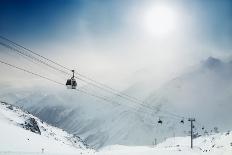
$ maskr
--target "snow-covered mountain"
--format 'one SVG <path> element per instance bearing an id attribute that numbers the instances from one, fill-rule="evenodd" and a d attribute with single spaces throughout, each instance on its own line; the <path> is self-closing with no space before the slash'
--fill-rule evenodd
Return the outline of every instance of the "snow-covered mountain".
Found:
<path id="1" fill-rule="evenodd" d="M 140 154 L 147 155 L 200 155 L 230 155 L 232 152 L 232 133 L 228 131 L 229 132 L 215 134 L 208 136 L 204 136 L 194 139 L 194 146 L 192 150 L 190 147 L 190 137 L 180 137 L 170 138 L 159 144 L 155 146 L 135 146 L 133 147 L 116 145 L 112 146 L 108 146 L 100 150 L 101 151 L 97 154 L 100 155 L 142 155 Z"/>
<path id="2" fill-rule="evenodd" d="M 232 121 L 229 119 L 232 108 L 231 102 L 232 98 L 232 62 L 224 62 L 219 59 L 211 57 L 204 61 L 199 65 L 194 67 L 189 71 L 182 75 L 170 81 L 158 90 L 154 91 L 150 95 L 146 100 L 147 104 L 152 105 L 161 105 L 161 109 L 169 111 L 176 113 L 180 115 L 196 117 L 198 121 L 207 126 L 211 128 L 218 126 L 221 131 L 225 131 L 232 128 Z"/>
<path id="3" fill-rule="evenodd" d="M 90 97 L 87 98 L 81 94 L 74 92 L 69 92 L 61 90 L 60 92 L 58 91 L 51 93 L 50 91 L 38 89 L 34 90 L 22 90 L 12 89 L 8 92 L 1 96 L 1 99 L 6 100 L 11 97 L 11 102 L 26 109 L 41 119 L 56 126 L 64 129 L 69 132 L 80 136 L 88 144 L 96 148 L 99 148 L 106 145 L 120 144 L 137 145 L 143 145 L 147 140 L 147 138 L 152 139 L 151 135 L 145 134 L 147 135 L 141 134 L 145 131 L 150 132 L 150 128 L 147 125 L 142 128 L 137 128 L 137 126 L 143 126 L 143 122 L 142 117 L 135 112 L 131 111 L 131 107 L 115 104 L 110 104 L 101 100 Z"/>
<path id="4" fill-rule="evenodd" d="M 232 123 L 229 117 L 230 112 L 232 108 L 230 103 L 232 95 L 232 79 L 231 62 L 224 62 L 215 58 L 210 57 L 199 65 L 191 68 L 188 71 L 163 85 L 160 89 L 150 89 L 144 94 L 149 94 L 145 101 L 147 107 L 154 107 L 152 108 L 142 108 L 136 104 L 123 100 L 116 96 L 110 96 L 113 100 L 122 104 L 112 104 L 82 94 L 77 92 L 66 90 L 50 88 L 16 88 L 6 85 L 0 91 L 0 100 L 8 101 L 24 108 L 43 120 L 56 126 L 64 129 L 70 133 L 78 135 L 90 145 L 96 148 L 100 148 L 109 145 L 119 144 L 124 145 L 151 145 L 156 137 L 159 142 L 166 139 L 167 137 L 188 135 L 189 127 L 187 120 L 185 120 L 184 124 L 180 123 L 181 118 L 170 115 L 169 112 L 183 116 L 191 116 L 196 117 L 197 121 L 202 125 L 196 125 L 197 130 L 202 135 L 206 132 L 201 129 L 203 124 L 209 133 L 214 127 L 218 127 L 220 131 L 226 131 L 232 128 Z M 140 92 L 134 92 L 139 85 L 141 89 L 143 81 L 141 81 L 137 84 L 124 91 L 132 96 Z M 163 125 L 157 123 L 159 118 L 163 120 Z M 87 87 L 86 89 L 92 89 Z"/>
<path id="5" fill-rule="evenodd" d="M 37 118 L 32 115 L 26 111 L 21 110 L 20 108 L 12 105 L 5 102 L 0 102 L 0 138 L 0 155 L 35 155 L 39 154 L 52 155 L 58 154 L 63 155 L 73 154 L 106 155 L 141 155 L 139 154 L 150 155 L 154 154 L 159 155 L 198 155 L 202 154 L 209 155 L 230 155 L 232 152 L 232 132 L 228 131 L 224 133 L 220 133 L 203 136 L 194 139 L 194 148 L 190 150 L 190 137 L 180 137 L 168 138 L 163 142 L 159 144 L 152 146 L 129 146 L 117 145 L 107 146 L 103 148 L 96 152 L 88 148 L 80 138 L 72 135 L 58 128 L 51 126 Z"/>
<path id="6" fill-rule="evenodd" d="M 77 136 L 69 134 L 63 130 L 56 127 L 51 126 L 37 118 L 32 115 L 26 111 L 21 110 L 20 108 L 12 105 L 5 102 L 0 102 L 0 122 L 1 126 L 0 127 L 0 154 L 5 152 L 9 152 L 26 153 L 65 153 L 88 154 L 93 153 L 93 150 L 89 149 L 87 145 Z"/>

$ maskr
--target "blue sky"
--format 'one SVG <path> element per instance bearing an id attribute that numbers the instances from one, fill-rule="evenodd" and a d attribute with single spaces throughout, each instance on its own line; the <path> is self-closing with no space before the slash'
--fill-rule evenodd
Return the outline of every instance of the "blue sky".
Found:
<path id="1" fill-rule="evenodd" d="M 126 0 L 56 0 L 52 1 L 40 0 L 2 0 L 0 7 L 0 20 L 1 18 L 0 31 L 1 34 L 12 38 L 16 37 L 25 39 L 38 41 L 40 39 L 55 39 L 65 37 L 65 39 L 82 37 L 82 30 L 78 24 L 80 21 L 85 21 L 87 29 L 91 35 L 98 37 L 98 35 L 103 36 L 106 34 L 109 35 L 120 32 L 122 29 L 126 31 L 128 27 L 127 23 L 123 19 L 123 18 L 131 8 L 140 6 L 150 1 Z M 198 23 L 199 31 L 208 39 L 215 41 L 220 41 L 227 37 L 231 38 L 232 34 L 232 21 L 231 23 L 232 15 L 232 1 L 228 0 L 177 0 L 173 3 L 177 3 L 181 6 L 188 9 L 190 15 L 197 15 L 198 20 L 202 23 Z"/>
<path id="2" fill-rule="evenodd" d="M 106 78 L 110 81 L 120 75 L 122 79 L 124 79 L 140 69 L 148 68 L 157 71 L 153 74 L 160 75 L 160 79 L 168 75 L 175 70 L 180 70 L 197 63 L 210 56 L 221 57 L 230 55 L 232 51 L 231 43 L 232 39 L 232 0 L 168 0 L 164 1 L 148 0 L 140 1 L 142 0 L 56 0 L 52 1 L 44 0 L 2 0 L 0 3 L 0 34 L 8 38 L 18 42 L 29 48 L 34 49 L 38 52 L 68 66 L 74 67 L 78 66 L 78 69 L 92 75 L 92 77 Z M 162 40 L 153 37 L 144 29 L 144 19 L 143 14 L 148 11 L 150 6 L 156 6 L 159 2 L 163 2 L 168 5 L 177 10 L 179 14 L 179 28 L 176 33 Z M 110 72 L 109 77 L 105 76 L 104 72 Z"/>
<path id="3" fill-rule="evenodd" d="M 116 27 L 120 26 L 120 16 L 124 6 L 125 2 L 101 0 L 101 1 L 72 0 L 71 1 L 61 0 L 50 1 L 42 0 L 30 0 L 14 1 L 11 0 L 7 1 L 1 1 L 0 9 L 0 13 L 1 23 L 0 28 L 1 34 L 14 37 L 15 36 L 37 40 L 39 37 L 53 39 L 57 37 L 61 37 L 64 35 L 67 37 L 71 37 L 75 31 L 75 35 L 78 35 L 79 31 L 78 23 L 80 19 L 88 22 L 89 31 L 93 33 L 110 33 L 116 29 Z"/>

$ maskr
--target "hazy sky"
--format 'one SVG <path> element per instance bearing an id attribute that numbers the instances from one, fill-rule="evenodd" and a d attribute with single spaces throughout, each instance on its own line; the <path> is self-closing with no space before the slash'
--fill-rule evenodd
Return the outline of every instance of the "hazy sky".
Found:
<path id="1" fill-rule="evenodd" d="M 38 52 L 39 53 L 72 68 L 78 69 L 81 72 L 113 86 L 117 86 L 120 80 L 126 82 L 139 74 L 144 72 L 162 82 L 168 77 L 173 76 L 184 68 L 193 65 L 210 56 L 221 57 L 225 57 L 231 54 L 232 28 L 232 0 L 172 0 L 168 1 L 142 0 L 58 0 L 51 1 L 41 0 L 22 0 L 20 1 L 4 0 L 0 2 L 0 34 Z M 4 48 L 1 48 L 0 57 L 4 60 L 10 61 L 7 53 Z M 6 68 L 1 69 L 0 73 L 5 72 Z M 19 65 L 24 62 L 17 59 Z M 5 74 L 6 77 L 13 76 L 10 74 Z"/>

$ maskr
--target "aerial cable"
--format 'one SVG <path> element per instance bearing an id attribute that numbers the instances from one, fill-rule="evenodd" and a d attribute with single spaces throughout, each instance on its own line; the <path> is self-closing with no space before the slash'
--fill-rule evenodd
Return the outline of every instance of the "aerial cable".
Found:
<path id="1" fill-rule="evenodd" d="M 156 109 L 157 108 L 153 106 L 149 106 L 144 104 L 141 104 L 145 102 L 140 103 L 142 102 L 136 102 L 126 98 L 123 96 L 119 94 L 113 94 L 115 95 L 122 98 L 127 100 L 138 105 L 149 109 L 149 110 L 153 110 L 150 108 L 152 108 Z M 180 119 L 181 117 L 181 119 L 185 118 L 185 117 L 175 114 L 172 113 L 167 111 L 162 110 L 159 112 L 168 113 L 170 115 L 171 115 Z M 90 83 L 87 81 L 81 78 L 77 77 L 76 76 L 77 79 L 87 83 L 88 84 L 90 84 L 98 88 L 102 89 L 102 87 L 99 87 L 99 86 L 92 83 Z M 108 92 L 107 89 L 106 91 Z"/>
<path id="2" fill-rule="evenodd" d="M 63 86 L 65 85 L 62 83 L 47 77 L 33 72 L 19 67 L 15 65 L 10 64 L 1 60 L 0 59 L 0 63 L 4 64 L 10 67 L 16 68 L 17 69 L 28 73 L 39 77 L 50 81 Z M 112 101 L 106 98 L 90 93 L 80 89 L 75 89 L 75 90 L 87 95 L 90 96 L 103 100 L 106 102 L 112 103 L 114 104 L 123 105 L 118 102 Z M 138 110 L 133 107 L 126 105 L 127 106 L 134 112 L 139 114 L 140 116 L 141 114 L 141 113 L 137 111 Z"/>
<path id="3" fill-rule="evenodd" d="M 86 83 L 90 85 L 94 85 L 93 86 L 98 88 L 109 93 L 114 94 L 114 95 L 122 98 L 131 102 L 135 103 L 136 101 L 132 100 L 131 99 L 124 96 L 119 93 L 116 93 L 108 90 L 93 83 L 91 83 L 87 81 L 86 80 L 79 77 L 76 77 L 77 79 Z M 136 102 L 138 103 L 140 103 L 140 102 Z"/>
<path id="4" fill-rule="evenodd" d="M 32 74 L 41 78 L 54 82 L 58 84 L 64 85 L 62 84 L 64 83 L 59 82 L 54 80 L 41 75 L 30 71 L 16 66 L 5 62 L 1 60 L 0 59 L 0 63 L 4 64 L 17 69 L 28 73 L 31 74 Z"/>
<path id="5" fill-rule="evenodd" d="M 21 54 L 32 59 L 41 63 L 48 66 L 49 67 L 55 70 L 57 70 L 65 74 L 71 75 L 70 74 L 53 66 L 52 66 L 49 64 L 34 57 L 30 55 L 26 54 L 23 52 L 11 46 L 4 43 L 0 42 L 1 45 L 14 51 L 20 54 L 21 56 Z M 110 93 L 112 93 L 117 96 L 127 100 L 133 103 L 135 103 L 135 101 L 129 99 L 124 97 L 123 95 L 122 97 L 122 95 L 107 91 L 107 90 L 93 83 L 89 83 L 89 82 L 83 79 L 79 78 L 78 79 L 82 81 L 87 82 L 87 84 L 90 84 L 94 86 Z M 143 105 L 139 103 L 136 103 L 144 107 L 146 107 L 150 110 L 151 110 L 150 107 Z"/>
<path id="6" fill-rule="evenodd" d="M 34 59 L 31 59 L 23 54 L 22 54 L 18 52 L 15 53 L 19 55 L 22 57 L 22 58 L 32 63 L 41 67 L 42 67 L 40 62 L 34 61 L 32 60 Z M 50 72 L 51 71 L 55 71 L 53 69 L 51 70 L 48 71 Z M 52 73 L 56 73 L 58 72 L 54 72 Z M 64 75 L 63 78 L 65 78 Z M 0 43 L 2 46 L 1 42 Z M 47 67 L 46 70 L 48 69 Z M 11 49 L 10 48 L 10 50 L 11 50 Z M 56 69 L 56 71 L 57 71 L 57 70 Z M 65 75 L 66 75 L 66 74 L 65 73 Z"/>
<path id="7" fill-rule="evenodd" d="M 7 39 L 7 38 L 0 35 L 0 39 L 1 38 L 17 46 L 34 54 L 35 55 L 40 57 L 60 67 L 69 71 L 70 71 L 72 70 L 67 67 L 56 62 L 41 55 L 21 45 L 9 39 Z M 99 85 L 100 85 L 108 89 L 110 89 L 114 91 L 130 98 L 135 100 L 140 101 L 140 100 L 134 97 L 128 95 L 119 91 L 104 84 L 95 80 L 84 75 L 77 72 L 78 75 L 83 77 L 84 78 L 88 79 L 88 80 L 98 84 Z"/>
<path id="8" fill-rule="evenodd" d="M 31 50 L 15 42 L 4 37 L 0 35 L 0 39 L 1 38 L 11 43 L 24 49 L 25 50 L 26 50 L 34 54 L 35 55 L 36 55 L 44 59 L 53 63 L 53 64 L 57 64 L 56 65 L 61 67 L 69 71 L 72 71 L 70 69 L 62 65 L 61 65 L 58 63 L 54 61 L 52 61 L 52 60 L 45 57 L 35 52 L 34 52 Z"/>
<path id="9" fill-rule="evenodd" d="M 90 78 L 86 76 L 79 73 L 77 73 L 78 75 L 82 77 L 87 79 L 88 80 L 98 84 L 99 85 L 105 87 L 105 88 L 117 93 L 125 96 L 134 100 L 142 102 L 144 102 L 134 97 L 128 95 L 119 91 L 104 84 Z"/>
<path id="10" fill-rule="evenodd" d="M 195 121 L 196 125 L 197 123 L 201 129 L 202 130 L 205 132 L 205 131 L 209 132 L 211 130 L 209 128 L 204 125 L 200 123 L 198 122 L 200 121 Z"/>
<path id="11" fill-rule="evenodd" d="M 23 55 L 30 58 L 43 64 L 46 65 L 51 68 L 55 70 L 57 70 L 65 74 L 70 75 L 70 74 L 53 66 L 37 58 L 32 56 L 32 55 L 27 54 L 11 46 L 4 43 L 0 42 L 1 45 L 6 47 L 7 48 L 8 48 L 20 54 L 21 55 Z M 85 82 L 86 82 L 86 83 L 94 86 L 110 93 L 113 93 L 115 95 L 130 101 L 134 102 L 133 100 L 129 99 L 129 98 L 122 95 L 120 94 L 122 93 L 116 93 L 112 91 L 110 91 L 105 88 L 103 88 L 93 83 L 91 83 L 83 79 L 79 78 L 78 79 Z M 76 73 L 79 75 L 82 75 L 78 73 Z"/>
<path id="12" fill-rule="evenodd" d="M 53 66 L 43 61 L 41 61 L 41 60 L 30 55 L 26 54 L 23 52 L 11 46 L 4 43 L 0 42 L 1 45 L 14 51 L 28 57 L 29 58 L 30 58 L 43 64 L 53 69 L 61 72 L 65 74 L 69 74 L 70 76 L 70 74 Z"/>
<path id="13" fill-rule="evenodd" d="M 0 44 L 15 51 L 20 53 L 24 55 L 41 63 L 48 66 L 65 74 L 70 74 L 51 65 L 41 60 L 30 55 L 28 55 L 21 51 L 10 46 L 0 42 Z M 36 53 L 29 49 L 14 42 L 4 37 L 0 36 L 0 38 L 1 38 L 14 44 L 15 45 L 20 47 L 46 60 L 52 62 L 52 63 L 57 65 L 69 71 L 72 71 L 66 67 L 55 62 L 43 56 Z M 103 86 L 109 89 L 116 91 L 116 90 L 103 84 L 98 82 L 79 73 L 77 73 L 78 75 L 83 77 L 91 81 Z M 137 99 L 126 94 L 119 92 L 118 91 L 116 95 L 115 93 L 113 94 L 123 98 L 134 103 L 136 102 L 121 96 L 123 95 L 137 100 Z M 153 108 L 157 108 L 152 106 L 152 107 L 143 104 L 145 103 L 143 102 L 139 102 L 139 105 L 143 106 L 143 107 L 147 107 L 148 109 Z M 176 117 L 183 118 L 183 116 L 181 116 L 165 111 L 165 113 L 169 113 L 171 115 Z M 96 88 L 96 84 L 90 83 L 88 83 L 94 85 Z M 99 87 L 97 88 L 101 88 L 101 89 L 103 88 Z M 120 95 L 121 93 L 122 95 Z M 138 104 L 138 102 L 135 103 L 137 103 Z M 163 110 L 162 112 L 164 112 Z M 83 79 L 82 80 L 83 82 Z"/>
<path id="14" fill-rule="evenodd" d="M 13 65 L 9 63 L 5 62 L 1 60 L 0 59 L 0 63 L 4 64 L 10 67 L 12 67 L 17 69 L 28 73 L 39 77 L 50 81 L 63 86 L 65 85 L 62 83 L 47 77 L 33 72 L 17 66 L 15 65 Z M 75 89 L 75 90 L 87 95 L 103 100 L 107 102 L 109 102 L 114 104 L 123 105 L 119 103 L 114 101 L 110 101 L 109 99 L 93 94 L 80 89 Z M 130 108 L 134 110 L 136 110 L 136 109 L 132 107 L 127 105 Z M 139 114 L 140 114 L 142 113 L 138 113 L 138 111 L 133 111 L 136 112 Z"/>
<path id="15" fill-rule="evenodd" d="M 63 83 L 59 82 L 56 81 L 51 79 L 44 76 L 42 76 L 36 73 L 34 73 L 25 69 L 18 67 L 14 65 L 12 65 L 8 63 L 1 61 L 0 62 L 7 65 L 18 69 L 26 72 L 40 77 L 46 79 L 50 81 L 52 81 L 56 83 L 58 83 L 64 85 Z M 98 95 L 91 94 L 89 93 L 90 96 L 94 96 L 95 97 L 100 98 L 106 101 L 108 101 L 110 100 L 102 97 L 96 96 Z M 87 94 L 87 92 L 81 91 L 80 92 Z M 111 101 L 111 102 L 116 103 L 116 102 Z M 0 43 L 1 45 L 1 41 Z M 129 107 L 131 107 L 130 105 Z"/>

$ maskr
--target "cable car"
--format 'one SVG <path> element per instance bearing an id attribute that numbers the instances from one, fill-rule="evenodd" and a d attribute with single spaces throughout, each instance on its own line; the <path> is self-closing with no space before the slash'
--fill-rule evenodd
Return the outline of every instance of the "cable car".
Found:
<path id="1" fill-rule="evenodd" d="M 158 122 L 160 124 L 162 124 L 163 123 L 161 119 L 159 119 Z"/>
<path id="2" fill-rule="evenodd" d="M 70 80 L 69 78 L 66 83 L 67 88 L 70 89 L 76 89 L 77 83 L 75 79 L 74 73 L 74 69 L 73 71 L 72 69 L 73 75 Z"/>
<path id="3" fill-rule="evenodd" d="M 183 118 L 180 122 L 180 123 L 184 124 L 184 120 Z"/>

